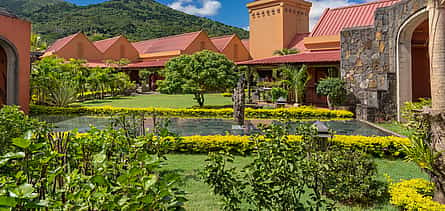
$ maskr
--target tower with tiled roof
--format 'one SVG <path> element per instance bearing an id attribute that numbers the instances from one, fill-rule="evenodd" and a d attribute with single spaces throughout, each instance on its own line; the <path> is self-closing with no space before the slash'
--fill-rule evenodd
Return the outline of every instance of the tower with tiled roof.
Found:
<path id="1" fill-rule="evenodd" d="M 250 39 L 249 44 L 251 56 L 255 59 L 259 58 L 272 57 L 274 50 L 280 50 L 284 48 L 288 48 L 290 44 L 298 34 L 307 34 L 309 31 L 309 13 L 312 6 L 312 3 L 302 0 L 259 0 L 246 4 L 248 5 L 250 20 Z"/>

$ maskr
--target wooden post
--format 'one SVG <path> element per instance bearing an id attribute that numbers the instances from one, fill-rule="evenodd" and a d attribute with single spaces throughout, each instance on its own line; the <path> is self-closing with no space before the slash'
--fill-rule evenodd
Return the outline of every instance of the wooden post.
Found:
<path id="1" fill-rule="evenodd" d="M 242 74 L 237 84 L 237 86 L 234 91 L 233 98 L 234 120 L 240 125 L 244 125 L 245 115 L 245 86 L 246 86 L 244 73 Z"/>

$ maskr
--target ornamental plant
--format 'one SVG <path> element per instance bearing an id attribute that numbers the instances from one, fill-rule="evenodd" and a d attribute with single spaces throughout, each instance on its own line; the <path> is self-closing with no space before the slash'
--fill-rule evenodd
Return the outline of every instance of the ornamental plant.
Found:
<path id="1" fill-rule="evenodd" d="M 328 105 L 330 109 L 335 108 L 333 107 L 341 105 L 344 103 L 346 96 L 345 82 L 342 79 L 338 78 L 328 77 L 330 78 L 322 79 L 318 84 L 316 90 L 317 94 L 323 96 L 327 96 Z"/>
<path id="2" fill-rule="evenodd" d="M 93 129 L 87 134 L 79 134 L 75 132 L 55 133 L 42 133 L 38 127 L 26 127 L 27 132 L 15 131 L 6 134 L 8 143 L 7 151 L 0 154 L 0 209 L 15 210 L 183 210 L 184 192 L 177 188 L 181 178 L 174 172 L 166 172 L 159 170 L 165 161 L 163 156 L 177 139 L 162 140 L 164 135 L 172 135 L 164 131 L 155 134 L 151 133 L 144 136 L 132 137 L 124 130 L 101 130 Z M 22 124 L 23 120 L 10 118 L 8 125 L 13 125 L 12 121 Z M 12 117 L 18 112 L 13 109 L 7 110 L 3 108 L 2 113 L 12 112 Z"/>
<path id="3" fill-rule="evenodd" d="M 159 89 L 162 93 L 173 94 L 185 93 L 194 95 L 194 98 L 200 107 L 203 107 L 205 102 L 204 94 L 211 91 L 222 91 L 233 88 L 236 84 L 238 77 L 235 64 L 222 54 L 206 50 L 190 55 L 182 55 L 172 59 L 167 62 L 164 69 L 160 73 L 166 78 L 159 82 Z"/>
<path id="4" fill-rule="evenodd" d="M 211 152 L 207 160 L 207 164 L 202 172 L 202 176 L 205 182 L 210 185 L 214 193 L 222 197 L 224 210 L 239 210 L 242 203 L 247 203 L 256 210 L 330 210 L 335 208 L 335 203 L 362 204 L 368 205 L 374 202 L 385 199 L 388 193 L 386 184 L 376 180 L 377 172 L 375 163 L 364 153 L 354 150 L 340 149 L 327 140 L 316 137 L 317 131 L 315 127 L 304 125 L 300 126 L 298 134 L 302 140 L 294 142 L 289 140 L 289 129 L 281 126 L 273 125 L 263 129 L 263 133 L 252 137 L 250 143 L 255 148 L 254 159 L 251 163 L 241 169 L 229 167 L 229 163 L 233 161 L 233 155 L 222 152 Z"/>

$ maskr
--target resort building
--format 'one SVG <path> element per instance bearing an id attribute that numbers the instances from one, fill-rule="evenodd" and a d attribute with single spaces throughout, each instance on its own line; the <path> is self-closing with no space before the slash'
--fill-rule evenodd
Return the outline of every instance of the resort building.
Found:
<path id="1" fill-rule="evenodd" d="M 305 36 L 308 19 L 307 12 L 310 7 L 310 2 L 301 0 L 258 0 L 246 5 L 249 9 L 251 30 L 249 47 L 253 60 L 237 63 L 256 67 L 261 72 L 281 64 L 307 64 L 311 71 L 312 79 L 307 91 L 307 102 L 318 103 L 313 94 L 313 88 L 319 79 L 327 76 L 333 68 L 338 68 L 340 75 L 346 82 L 352 98 L 351 104 L 356 112 L 358 118 L 372 121 L 381 120 L 400 119 L 400 111 L 403 104 L 409 101 L 414 101 L 422 97 L 431 97 L 430 88 L 428 45 L 428 19 L 427 0 L 378 0 L 367 3 L 326 10 L 312 31 Z M 266 56 L 275 50 L 285 48 L 296 48 L 300 50 L 299 54 L 278 57 Z M 260 45 L 267 42 L 266 33 L 273 44 Z M 275 30 L 270 30 L 273 24 Z"/>
<path id="2" fill-rule="evenodd" d="M 312 78 L 308 85 L 305 103 L 322 106 L 326 104 L 326 98 L 316 95 L 316 83 L 327 76 L 341 76 L 346 82 L 351 98 L 350 103 L 359 119 L 372 120 L 387 120 L 400 118 L 400 109 L 405 102 L 431 96 L 429 70 L 428 43 L 428 19 L 427 0 L 377 0 L 367 3 L 338 8 L 326 9 L 314 28 L 310 31 L 309 15 L 311 11 L 312 2 L 303 0 L 256 0 L 248 4 L 250 23 L 250 39 L 241 41 L 236 35 L 210 38 L 202 31 L 133 43 L 130 44 L 122 37 L 92 43 L 81 33 L 57 41 L 44 55 L 55 54 L 64 58 L 79 58 L 88 60 L 90 66 L 101 66 L 106 58 L 116 59 L 124 57 L 133 61 L 124 68 L 128 70 L 136 70 L 144 68 L 162 68 L 169 59 L 182 54 L 190 54 L 205 49 L 222 53 L 240 65 L 247 65 L 256 69 L 263 80 L 270 81 L 273 69 L 282 64 L 307 65 Z M 284 49 L 298 49 L 299 53 L 285 56 L 274 56 L 273 51 Z"/>
<path id="3" fill-rule="evenodd" d="M 25 112 L 29 111 L 29 92 L 30 62 L 30 49 L 31 25 L 29 22 L 22 20 L 11 14 L 5 11 L 0 9 L 0 107 L 3 105 L 19 105 Z"/>
<path id="4" fill-rule="evenodd" d="M 144 69 L 148 69 L 157 70 L 164 67 L 165 63 L 170 59 L 185 54 L 192 54 L 204 50 L 208 50 L 224 54 L 235 62 L 250 60 L 250 55 L 248 50 L 238 36 L 234 35 L 221 37 L 209 38 L 207 32 L 201 31 L 188 33 L 148 40 L 131 43 L 124 36 L 120 36 L 100 41 L 92 42 L 81 32 L 75 34 L 58 40 L 51 45 L 46 51 L 43 57 L 55 55 L 61 58 L 70 59 L 82 59 L 87 61 L 87 65 L 91 67 L 105 67 L 110 64 L 105 63 L 109 60 L 129 59 L 130 63 L 122 67 L 130 76 L 133 81 L 139 81 L 138 71 Z M 154 72 L 150 80 L 157 81 L 160 77 Z"/>

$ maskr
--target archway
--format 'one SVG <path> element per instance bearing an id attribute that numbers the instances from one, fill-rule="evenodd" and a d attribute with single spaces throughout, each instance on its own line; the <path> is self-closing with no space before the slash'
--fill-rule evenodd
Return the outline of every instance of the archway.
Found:
<path id="1" fill-rule="evenodd" d="M 405 102 L 410 102 L 421 97 L 427 97 L 431 95 L 429 80 L 428 42 L 428 34 L 425 35 L 425 32 L 428 33 L 428 12 L 426 8 L 424 8 L 413 15 L 402 24 L 398 32 L 396 49 L 397 75 L 397 102 L 398 120 L 401 121 L 401 109 Z"/>
<path id="2" fill-rule="evenodd" d="M 1 46 L 0 49 L 0 107 L 1 107 L 6 104 L 7 96 L 7 85 L 6 81 L 7 71 L 7 56 L 5 51 Z"/>
<path id="3" fill-rule="evenodd" d="M 5 105 L 18 105 L 18 58 L 17 51 L 14 45 L 6 39 L 0 36 L 0 106 Z"/>

